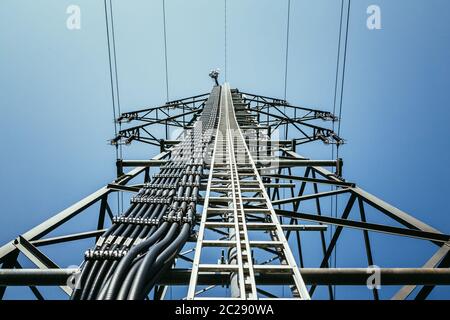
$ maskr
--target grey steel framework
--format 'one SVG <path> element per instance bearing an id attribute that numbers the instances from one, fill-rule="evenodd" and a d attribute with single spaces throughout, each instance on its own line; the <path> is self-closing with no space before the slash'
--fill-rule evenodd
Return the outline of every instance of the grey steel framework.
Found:
<path id="1" fill-rule="evenodd" d="M 332 113 L 290 105 L 283 100 L 241 92 L 226 85 L 215 85 L 211 93 L 169 102 L 162 106 L 124 113 L 117 119 L 123 124 L 134 121 L 141 124 L 121 130 L 111 143 L 116 145 L 140 141 L 160 148 L 160 154 L 149 160 L 117 160 L 117 179 L 0 248 L 0 299 L 8 286 L 28 286 L 39 300 L 44 298 L 37 286 L 58 286 L 73 299 L 165 299 L 170 287 L 177 286 L 186 299 L 274 299 L 279 298 L 312 299 L 318 285 L 327 286 L 329 299 L 334 299 L 333 285 L 366 285 L 371 268 L 332 268 L 331 259 L 344 228 L 362 231 L 367 266 L 374 265 L 370 234 L 377 233 L 424 240 L 437 246 L 436 253 L 422 266 L 415 268 L 380 268 L 381 285 L 402 285 L 392 299 L 426 299 L 436 285 L 450 285 L 450 235 L 444 234 L 370 194 L 343 178 L 343 160 L 312 160 L 296 153 L 302 144 L 319 141 L 329 144 L 342 144 L 343 140 L 330 129 L 317 125 L 318 121 L 339 121 Z M 77 269 L 62 269 L 39 248 L 90 238 L 96 242 L 85 253 L 85 262 Z M 96 229 L 74 234 L 47 237 L 53 231 L 95 204 L 99 204 Z M 305 267 L 305 245 L 301 236 L 306 233 L 318 233 L 321 262 L 314 268 Z M 112 194 L 117 192 L 133 194 L 129 208 L 121 214 L 114 215 L 110 203 Z M 393 224 L 370 223 L 366 212 L 370 211 L 386 216 Z M 340 216 L 334 216 L 328 206 L 337 196 L 343 204 Z M 19 263 L 19 253 L 36 265 L 36 269 L 24 269 Z M 176 140 L 168 140 L 170 127 L 184 129 Z M 158 125 L 164 127 L 162 139 L 150 129 Z M 289 291 L 280 297 L 280 286 L 285 286 Z M 350 213 L 357 211 L 358 219 L 350 219 Z M 150 167 L 160 171 L 150 177 Z M 380 299 L 377 290 L 373 290 L 373 299 Z M 107 217 L 112 225 L 106 228 Z M 297 137 L 288 141 L 288 135 Z"/>

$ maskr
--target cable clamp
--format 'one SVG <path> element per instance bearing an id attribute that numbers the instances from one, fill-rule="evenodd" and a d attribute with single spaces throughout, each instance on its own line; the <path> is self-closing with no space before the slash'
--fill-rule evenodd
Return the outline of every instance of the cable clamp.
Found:
<path id="1" fill-rule="evenodd" d="M 144 183 L 144 188 L 149 189 L 169 189 L 176 189 L 178 185 L 178 183 L 146 183 L 145 185 Z"/>
<path id="2" fill-rule="evenodd" d="M 112 222 L 116 224 L 125 224 L 144 225 L 157 225 L 159 224 L 159 220 L 155 218 L 150 219 L 150 218 L 129 217 L 126 216 L 117 216 L 113 217 Z"/>
<path id="3" fill-rule="evenodd" d="M 161 169 L 186 169 L 184 168 L 188 165 L 186 164 L 178 164 L 168 163 L 166 164 L 162 166 L 161 165 Z"/>
<path id="4" fill-rule="evenodd" d="M 170 216 L 165 216 L 164 215 L 163 220 L 170 223 L 179 223 L 181 221 L 181 217 L 178 215 L 172 215 Z"/>
<path id="5" fill-rule="evenodd" d="M 94 250 L 90 249 L 85 252 L 85 259 L 88 260 L 118 260 L 120 259 L 127 254 L 127 250 Z"/>
<path id="6" fill-rule="evenodd" d="M 179 197 L 181 196 L 176 196 L 172 199 L 175 201 L 179 201 L 192 202 L 197 202 L 197 200 L 198 200 L 196 196 L 192 197 L 183 196 Z"/>
<path id="7" fill-rule="evenodd" d="M 179 186 L 188 187 L 200 187 L 200 183 L 196 182 L 181 182 L 180 181 Z"/>
<path id="8" fill-rule="evenodd" d="M 186 216 L 182 218 L 182 222 L 185 223 L 187 223 L 191 225 L 195 222 L 193 218 L 192 217 L 188 217 Z"/>
<path id="9" fill-rule="evenodd" d="M 179 178 L 184 174 L 182 173 L 156 173 L 158 174 L 154 174 L 153 177 L 154 179 L 161 178 Z"/>
<path id="10" fill-rule="evenodd" d="M 97 247 L 101 247 L 103 244 L 105 240 L 106 239 L 102 236 L 100 237 L 99 238 L 96 244 Z"/>
<path id="11" fill-rule="evenodd" d="M 140 203 L 159 204 L 169 204 L 171 203 L 171 199 L 169 198 L 152 198 L 135 196 L 131 198 L 131 203 Z"/>

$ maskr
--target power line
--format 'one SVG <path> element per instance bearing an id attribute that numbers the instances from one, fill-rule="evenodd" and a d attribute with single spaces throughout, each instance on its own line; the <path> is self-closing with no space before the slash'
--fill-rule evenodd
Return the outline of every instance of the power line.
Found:
<path id="1" fill-rule="evenodd" d="M 338 89 L 338 83 L 341 55 L 341 48 L 342 32 L 343 20 L 344 4 L 344 0 L 341 0 L 340 18 L 338 39 L 337 52 L 336 66 L 335 79 L 334 98 L 333 107 L 333 115 L 336 114 L 337 95 Z M 333 216 L 337 218 L 337 196 L 335 196 L 330 198 L 331 204 L 331 211 Z M 335 147 L 332 143 L 332 152 L 331 157 L 333 160 L 335 156 L 334 151 Z M 335 228 L 334 225 L 330 230 L 330 240 L 333 232 Z M 335 121 L 333 121 L 332 126 L 332 130 L 335 131 Z M 333 258 L 334 265 L 336 260 L 334 256 Z M 331 191 L 335 189 L 335 187 L 331 187 Z"/>
<path id="2" fill-rule="evenodd" d="M 114 125 L 115 135 L 117 136 L 118 130 L 117 132 L 116 113 L 115 100 L 114 90 L 113 69 L 112 65 L 111 48 L 110 39 L 109 24 L 107 8 L 107 0 L 104 0 L 104 7 L 105 15 L 106 29 L 107 41 L 108 53 L 109 65 L 110 77 L 111 93 L 113 109 Z M 118 147 L 116 144 L 116 160 L 118 159 L 119 155 L 118 151 Z"/>
<path id="3" fill-rule="evenodd" d="M 121 113 L 120 98 L 120 93 L 118 75 L 117 59 L 116 48 L 115 32 L 114 23 L 114 17 L 112 0 L 109 0 L 110 8 L 111 25 L 112 47 L 113 51 L 114 69 L 114 73 L 115 77 L 117 106 L 118 114 L 120 115 Z M 123 211 L 123 192 L 119 192 L 120 196 L 120 206 L 122 213 Z M 119 158 L 123 158 L 123 152 L 122 145 L 119 144 L 118 148 L 119 150 Z M 121 124 L 119 121 L 119 130 L 121 130 Z"/>
<path id="4" fill-rule="evenodd" d="M 120 116 L 121 111 L 120 102 L 120 92 L 119 87 L 118 72 L 117 63 L 116 44 L 115 37 L 114 18 L 112 0 L 109 0 L 110 4 L 110 8 L 111 26 L 112 46 L 113 51 L 114 69 L 115 78 L 116 86 L 117 106 L 118 112 Z M 120 127 L 120 122 L 119 125 Z"/>
<path id="5" fill-rule="evenodd" d="M 169 84 L 168 67 L 168 63 L 167 46 L 167 42 L 166 23 L 166 17 L 165 4 L 165 0 L 162 0 L 163 20 L 163 24 L 164 44 L 164 49 L 165 63 L 165 67 L 166 87 L 166 101 L 169 101 Z"/>
<path id="6" fill-rule="evenodd" d="M 118 90 L 118 86 L 117 79 L 118 81 L 117 72 L 117 68 L 115 50 L 115 43 L 114 32 L 112 35 L 113 40 L 113 44 L 114 64 L 112 60 L 113 59 L 111 47 L 111 38 L 109 22 L 108 15 L 107 0 L 104 0 L 105 19 L 106 27 L 107 44 L 108 52 L 109 66 L 110 78 L 111 92 L 113 112 L 114 124 L 115 135 L 117 136 L 118 132 L 116 118 L 117 120 L 116 111 L 116 101 L 119 102 L 119 95 L 116 96 L 114 90 L 114 79 L 116 79 L 116 87 Z M 118 160 L 122 153 L 121 147 L 116 144 L 115 148 L 116 154 L 116 161 Z M 121 207 L 119 194 L 118 193 L 117 202 L 117 210 L 119 213 Z M 110 1 L 110 6 L 111 22 L 113 22 L 112 13 L 112 4 L 111 0 Z M 111 26 L 111 31 L 113 31 L 113 26 Z M 114 73 L 113 68 L 116 68 Z M 119 111 L 120 114 L 120 108 Z"/>
<path id="7" fill-rule="evenodd" d="M 117 61 L 116 46 L 115 35 L 114 20 L 113 7 L 112 0 L 109 0 L 110 4 L 111 27 L 112 43 L 113 55 L 115 76 L 116 86 L 117 106 L 119 115 L 121 113 L 120 100 L 120 94 L 119 87 L 118 74 Z"/>
<path id="8" fill-rule="evenodd" d="M 336 112 L 337 96 L 338 86 L 339 68 L 340 64 L 341 44 L 342 32 L 343 16 L 344 4 L 344 0 L 341 0 L 340 21 L 339 27 L 339 31 L 337 51 L 336 69 L 335 76 L 335 82 L 334 95 L 333 110 L 333 114 L 337 113 Z M 332 146 L 332 157 L 334 160 L 334 143 Z M 332 126 L 333 132 L 335 128 L 335 121 L 333 121 Z"/>
<path id="9" fill-rule="evenodd" d="M 288 0 L 287 16 L 287 20 L 286 39 L 286 45 L 285 64 L 285 68 L 284 87 L 284 100 L 286 100 L 287 94 L 287 87 L 288 67 L 288 61 L 289 45 L 289 41 L 290 21 L 290 6 L 291 2 L 292 1 Z"/>
<path id="10" fill-rule="evenodd" d="M 339 114 L 338 131 L 338 135 L 340 135 L 341 126 L 341 122 L 343 103 L 343 98 L 345 81 L 346 63 L 347 56 L 348 42 L 349 24 L 350 18 L 351 4 L 351 0 L 348 0 L 347 17 L 346 26 L 345 39 L 344 52 L 343 63 L 342 80 L 341 84 L 340 103 Z M 339 157 L 339 145 L 337 145 L 337 157 Z"/>
<path id="11" fill-rule="evenodd" d="M 340 86 L 339 104 L 338 125 L 337 135 L 340 136 L 343 104 L 343 99 L 345 80 L 346 65 L 348 42 L 349 25 L 350 17 L 351 0 L 348 0 L 347 4 L 346 21 L 345 35 L 344 48 L 342 68 L 342 74 Z M 340 63 L 340 59 L 341 39 L 343 22 L 344 0 L 341 0 L 341 10 L 340 25 L 338 47 L 338 53 L 336 74 L 335 91 L 334 103 L 333 110 L 333 114 L 335 114 L 336 108 L 337 98 L 338 76 L 339 69 Z M 334 214 L 337 219 L 338 197 L 336 195 L 334 198 Z M 334 260 L 334 267 L 337 267 L 337 255 L 338 245 L 336 242 L 333 260 Z M 339 144 L 336 145 L 336 159 L 340 158 L 339 157 Z M 336 296 L 336 288 L 334 285 L 334 296 Z M 334 159 L 334 148 L 332 148 L 332 155 Z M 335 126 L 333 121 L 333 130 L 334 132 Z M 332 209 L 333 211 L 333 204 Z"/>
<path id="12" fill-rule="evenodd" d="M 225 83 L 227 80 L 227 0 L 224 0 L 224 51 L 225 73 L 224 71 L 225 77 Z"/>
<path id="13" fill-rule="evenodd" d="M 287 85 L 288 65 L 289 41 L 290 18 L 290 0 L 288 0 L 287 11 L 287 17 L 286 38 L 286 46 L 285 61 L 285 65 L 284 86 L 284 99 L 286 102 L 287 96 Z M 285 139 L 288 139 L 287 128 L 288 128 L 286 123 L 285 130 Z M 285 198 L 285 189 L 282 190 L 283 198 Z M 286 114 L 286 106 L 284 106 L 284 114 Z M 283 203 L 282 207 L 283 211 L 285 209 L 285 205 Z M 284 285 L 283 287 L 283 297 L 284 295 Z"/>

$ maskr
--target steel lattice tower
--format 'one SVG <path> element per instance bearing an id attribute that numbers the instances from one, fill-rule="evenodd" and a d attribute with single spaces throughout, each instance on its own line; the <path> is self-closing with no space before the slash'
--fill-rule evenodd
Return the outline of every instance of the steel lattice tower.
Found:
<path id="1" fill-rule="evenodd" d="M 334 298 L 332 285 L 365 285 L 371 268 L 333 268 L 330 261 L 344 227 L 362 231 L 367 265 L 374 265 L 370 233 L 387 234 L 429 241 L 438 247 L 436 252 L 424 265 L 417 268 L 380 268 L 381 285 L 403 285 L 393 298 L 406 300 L 413 292 L 416 299 L 425 299 L 436 285 L 450 284 L 450 235 L 444 234 L 370 194 L 343 178 L 343 159 L 315 160 L 299 155 L 296 150 L 304 144 L 319 141 L 329 144 L 340 144 L 344 141 L 330 129 L 317 125 L 317 121 L 337 121 L 336 116 L 328 112 L 294 106 L 283 100 L 241 92 L 226 85 L 215 85 L 210 93 L 169 102 L 162 106 L 124 113 L 117 119 L 122 123 L 141 122 L 120 131 L 112 141 L 115 145 L 137 141 L 159 147 L 161 152 L 150 160 L 117 160 L 117 179 L 0 248 L 0 298 L 8 286 L 29 286 L 37 298 L 43 298 L 36 286 L 52 285 L 59 286 L 73 299 L 165 299 L 168 287 L 179 286 L 186 299 L 271 299 L 276 298 L 311 299 L 318 285 L 327 286 L 330 299 Z M 63 269 L 43 253 L 42 247 L 90 238 L 96 241 L 85 253 L 85 262 L 77 269 Z M 98 202 L 97 229 L 74 234 L 48 237 L 51 232 Z M 302 238 L 303 233 L 317 233 L 322 257 L 320 264 L 313 268 L 305 268 Z M 113 194 L 119 192 L 132 193 L 131 204 L 125 212 L 115 215 L 109 203 Z M 332 215 L 326 203 L 337 196 L 345 203 L 339 217 Z M 366 213 L 369 209 L 392 220 L 392 224 L 369 223 Z M 36 269 L 23 269 L 17 260 L 20 253 L 36 265 Z M 169 127 L 181 128 L 182 132 L 176 140 L 167 140 Z M 165 140 L 159 137 L 148 128 L 165 126 Z M 288 289 L 284 296 L 278 294 L 281 285 Z M 295 132 L 295 138 L 288 141 L 288 130 Z M 284 139 L 277 138 L 276 131 L 284 131 Z M 356 211 L 358 219 L 350 218 L 351 211 Z M 378 291 L 373 290 L 374 299 L 379 299 Z M 105 225 L 107 217 L 112 221 L 109 227 Z M 150 167 L 159 171 L 151 176 Z"/>

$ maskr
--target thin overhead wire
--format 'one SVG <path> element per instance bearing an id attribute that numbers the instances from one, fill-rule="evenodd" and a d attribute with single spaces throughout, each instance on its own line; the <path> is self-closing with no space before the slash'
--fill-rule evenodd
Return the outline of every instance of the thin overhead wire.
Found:
<path id="1" fill-rule="evenodd" d="M 334 96 L 333 107 L 333 115 L 335 115 L 336 111 L 338 88 L 339 74 L 340 68 L 342 40 L 343 15 L 344 11 L 344 0 L 341 0 L 340 16 L 339 29 L 338 37 L 337 52 L 336 64 L 335 79 Z M 337 196 L 331 198 L 331 211 L 333 216 L 337 218 Z M 331 158 L 334 159 L 335 157 L 335 146 L 336 145 L 332 144 Z M 330 240 L 334 231 L 334 226 L 330 230 Z M 335 131 L 335 121 L 333 121 L 332 126 L 332 130 Z M 332 185 L 331 190 L 335 189 Z"/>
<path id="2" fill-rule="evenodd" d="M 287 11 L 287 19 L 286 38 L 286 47 L 285 62 L 285 66 L 284 85 L 284 100 L 286 100 L 287 96 L 287 91 L 288 71 L 288 66 L 289 46 L 289 41 L 290 21 L 290 14 L 291 2 L 292 1 L 288 0 Z"/>
<path id="3" fill-rule="evenodd" d="M 110 79 L 111 93 L 113 112 L 113 116 L 115 136 L 117 136 L 118 132 L 117 120 L 117 111 L 120 115 L 120 97 L 118 81 L 117 68 L 116 54 L 115 43 L 115 35 L 114 28 L 113 15 L 112 0 L 109 0 L 109 15 L 108 12 L 108 5 L 107 0 L 104 0 L 104 4 L 105 18 L 106 28 L 107 44 L 109 65 Z M 116 162 L 122 155 L 122 147 L 116 144 L 115 148 L 116 156 Z M 123 210 L 123 194 L 121 194 L 122 198 L 122 205 L 121 202 L 121 198 L 118 192 L 117 201 L 117 209 L 118 213 L 122 207 Z M 111 30 L 110 27 L 110 22 L 111 24 Z M 110 16 L 110 19 L 107 17 Z M 120 124 L 119 129 L 120 131 Z"/>
<path id="4" fill-rule="evenodd" d="M 287 17 L 286 38 L 286 46 L 285 61 L 285 65 L 284 86 L 284 99 L 286 102 L 287 96 L 287 90 L 288 62 L 289 44 L 289 40 L 290 18 L 290 5 L 291 1 L 289 0 L 288 0 L 287 9 Z M 285 127 L 285 139 L 288 140 L 287 124 Z M 284 190 L 283 188 L 282 193 L 283 198 L 286 198 L 285 189 Z M 284 114 L 286 114 L 286 106 L 284 106 Z M 281 209 L 285 210 L 285 205 L 283 204 Z M 282 295 L 284 298 L 284 286 L 282 287 L 283 291 L 283 295 Z"/>
<path id="5" fill-rule="evenodd" d="M 109 0 L 110 4 L 110 10 L 111 26 L 112 46 L 113 51 L 114 69 L 116 89 L 117 103 L 117 107 L 119 115 L 121 113 L 120 100 L 120 94 L 118 76 L 117 60 L 116 47 L 115 33 L 114 22 L 113 5 L 112 0 Z"/>
<path id="6" fill-rule="evenodd" d="M 341 129 L 343 103 L 343 99 L 345 83 L 346 64 L 347 56 L 348 43 L 349 25 L 350 18 L 351 4 L 351 0 L 348 0 L 347 17 L 346 25 L 345 38 L 344 52 L 343 59 L 343 64 L 342 77 L 341 86 L 340 99 L 339 114 L 338 131 L 338 135 L 340 135 Z M 339 157 L 339 144 L 337 147 L 337 157 Z"/>
<path id="7" fill-rule="evenodd" d="M 165 70 L 166 90 L 166 101 L 169 101 L 169 84 L 168 67 L 168 63 L 167 44 L 167 39 L 166 20 L 165 0 L 162 0 L 163 20 L 163 26 L 164 42 L 164 46 L 165 66 Z"/>
<path id="8" fill-rule="evenodd" d="M 224 59 L 225 71 L 224 69 L 225 82 L 227 82 L 227 0 L 224 0 Z"/>
<path id="9" fill-rule="evenodd" d="M 110 79 L 111 92 L 113 111 L 114 128 L 116 137 L 118 132 L 117 127 L 116 118 L 117 120 L 116 113 L 116 107 L 115 100 L 116 102 L 114 91 L 114 87 L 113 66 L 111 54 L 111 47 L 110 38 L 109 23 L 107 5 L 107 0 L 104 0 L 105 21 L 106 25 L 107 46 L 108 52 L 109 65 Z M 118 147 L 116 144 L 116 161 L 119 157 L 119 154 Z"/>
<path id="10" fill-rule="evenodd" d="M 343 16 L 344 4 L 344 0 L 341 0 L 340 19 L 339 28 L 339 32 L 337 50 L 336 68 L 335 77 L 334 99 L 333 104 L 333 114 L 336 114 L 337 97 L 338 89 L 338 83 L 339 71 L 341 55 L 341 42 L 342 34 Z M 332 146 L 332 159 L 334 159 L 334 143 Z M 334 132 L 335 128 L 335 121 L 333 121 L 332 125 L 332 129 Z"/>
<path id="11" fill-rule="evenodd" d="M 111 29 L 112 45 L 112 49 L 114 65 L 115 85 L 117 107 L 118 115 L 122 114 L 121 113 L 120 94 L 118 75 L 116 45 L 115 30 L 114 25 L 114 21 L 113 4 L 112 0 L 109 0 L 110 10 Z M 123 192 L 119 192 L 120 196 L 120 204 L 121 212 L 123 212 Z M 119 158 L 123 159 L 123 151 L 122 146 L 120 143 L 118 147 L 119 154 Z M 121 124 L 119 121 L 119 130 L 121 130 Z"/>
<path id="12" fill-rule="evenodd" d="M 340 136 L 341 130 L 342 117 L 343 103 L 343 99 L 345 83 L 346 63 L 347 57 L 348 41 L 349 27 L 351 7 L 351 0 L 348 0 L 347 5 L 346 19 L 345 34 L 344 47 L 341 78 L 340 85 L 339 105 L 338 124 L 337 134 Z M 335 246 L 334 257 L 334 267 L 337 267 L 337 253 L 338 247 L 337 242 Z M 336 195 L 335 200 L 335 217 L 337 217 L 338 200 Z M 339 157 L 339 143 L 336 147 L 336 159 L 340 158 Z M 343 10 L 341 10 L 341 32 L 342 30 L 342 20 Z M 336 288 L 334 285 L 334 296 L 336 296 Z M 340 38 L 339 42 L 342 40 Z"/>

